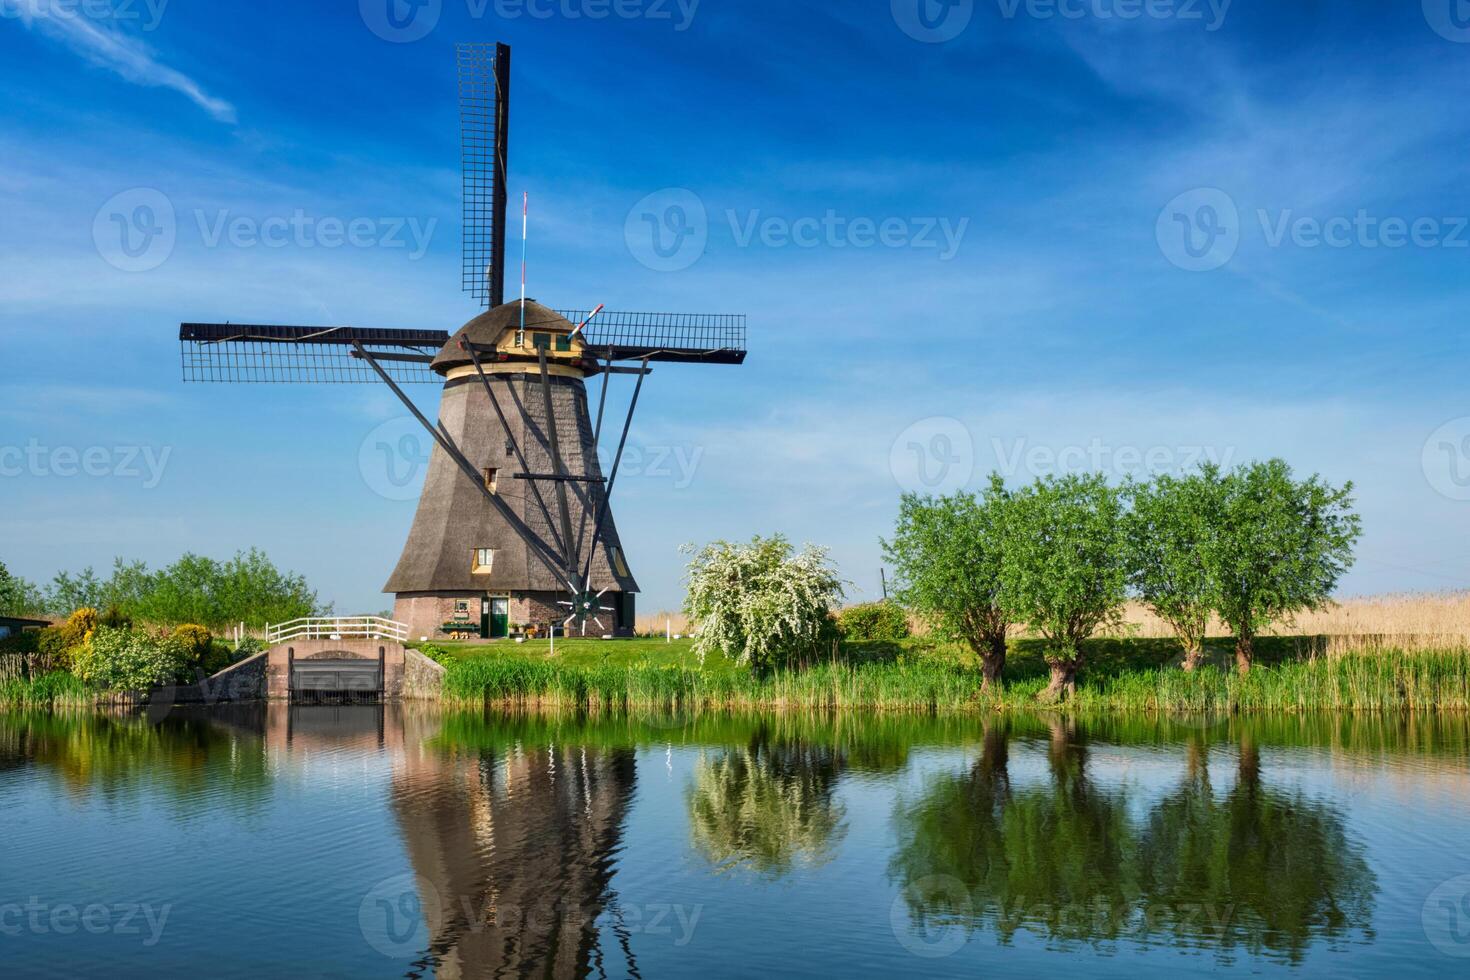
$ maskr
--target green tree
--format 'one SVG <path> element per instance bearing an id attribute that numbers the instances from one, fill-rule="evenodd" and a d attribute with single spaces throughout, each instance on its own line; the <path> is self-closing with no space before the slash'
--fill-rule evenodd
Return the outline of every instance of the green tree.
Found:
<path id="1" fill-rule="evenodd" d="M 940 637 L 966 644 L 981 660 L 984 689 L 1000 680 L 1005 665 L 1010 612 L 1004 601 L 1002 585 L 1002 546 L 1010 498 L 999 476 L 992 475 L 988 489 L 980 495 L 963 492 L 941 497 L 904 494 L 893 538 L 882 542 L 886 560 L 895 567 L 898 600 L 924 617 Z"/>
<path id="2" fill-rule="evenodd" d="M 1316 609 L 1328 603 L 1340 577 L 1353 563 L 1352 547 L 1361 535 L 1361 518 L 1352 510 L 1352 483 L 1334 488 L 1315 475 L 1304 481 L 1294 480 L 1290 466 L 1279 458 L 1236 468 L 1225 480 L 1222 513 L 1218 529 L 1201 555 L 1218 588 L 1217 611 L 1236 636 L 1236 659 L 1239 672 L 1248 673 L 1253 661 L 1253 639 L 1260 631 L 1304 609 Z"/>
<path id="3" fill-rule="evenodd" d="M 778 535 L 768 538 L 754 537 L 747 545 L 718 541 L 694 552 L 689 567 L 685 612 L 699 627 L 694 648 L 701 657 L 718 650 L 761 673 L 799 657 L 817 654 L 823 641 L 831 635 L 831 610 L 844 594 L 842 584 L 828 560 L 826 550 L 809 545 L 798 554 L 784 537 Z"/>
<path id="4" fill-rule="evenodd" d="M 23 617 L 39 614 L 44 610 L 46 603 L 41 590 L 25 579 L 11 574 L 4 564 L 0 561 L 0 615 Z"/>
<path id="5" fill-rule="evenodd" d="M 96 575 L 92 567 L 87 567 L 75 577 L 63 570 L 56 574 L 47 590 L 47 606 L 58 614 L 68 614 L 73 611 L 85 608 L 99 608 L 108 604 L 103 601 L 103 583 Z"/>
<path id="6" fill-rule="evenodd" d="M 1002 549 L 1001 582 L 1005 605 L 1047 640 L 1044 655 L 1052 676 L 1043 697 L 1060 700 L 1075 691 L 1076 676 L 1083 663 L 1082 643 L 1102 625 L 1117 621 L 1126 594 L 1128 561 L 1122 494 L 1101 475 L 1070 475 L 1042 478 L 1011 496 Z"/>
<path id="7" fill-rule="evenodd" d="M 1198 472 L 1180 478 L 1162 474 L 1149 483 L 1133 485 L 1127 535 L 1130 551 L 1131 583 L 1140 599 L 1173 628 L 1184 648 L 1183 669 L 1194 670 L 1203 662 L 1206 633 L 1218 594 L 1212 570 L 1201 556 L 1210 550 L 1222 524 L 1226 483 L 1217 466 L 1206 463 Z"/>

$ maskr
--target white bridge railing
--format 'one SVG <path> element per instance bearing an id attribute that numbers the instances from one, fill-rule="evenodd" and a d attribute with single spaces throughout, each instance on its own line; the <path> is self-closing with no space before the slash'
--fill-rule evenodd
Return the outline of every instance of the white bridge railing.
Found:
<path id="1" fill-rule="evenodd" d="M 323 639 L 334 640 L 357 639 L 387 639 L 402 642 L 408 639 L 409 625 L 380 617 L 338 617 L 334 618 L 300 618 L 282 624 L 268 625 L 266 629 L 266 641 L 272 645 L 294 639 Z"/>

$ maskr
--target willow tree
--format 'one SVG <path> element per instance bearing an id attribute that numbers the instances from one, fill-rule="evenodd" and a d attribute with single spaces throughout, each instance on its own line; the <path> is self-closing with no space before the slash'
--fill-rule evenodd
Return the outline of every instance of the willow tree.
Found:
<path id="1" fill-rule="evenodd" d="M 898 600 L 927 620 L 938 636 L 967 645 L 980 659 L 985 690 L 1000 680 L 1005 665 L 1010 614 L 1004 599 L 1001 574 L 1002 548 L 1010 497 L 998 475 L 992 475 L 988 489 L 980 495 L 965 492 L 939 497 L 904 494 L 893 539 L 882 541 L 886 560 L 896 568 Z"/>
<path id="2" fill-rule="evenodd" d="M 1129 561 L 1122 494 L 1101 475 L 1070 475 L 1043 478 L 1014 494 L 1007 505 L 1007 533 L 1003 536 L 1001 582 L 1007 606 L 1046 639 L 1044 657 L 1051 671 L 1051 681 L 1043 696 L 1057 700 L 1075 692 L 1076 676 L 1083 663 L 1083 642 L 1104 624 L 1118 621 L 1126 593 Z"/>
<path id="3" fill-rule="evenodd" d="M 1216 465 L 1206 463 L 1198 472 L 1181 477 L 1161 475 L 1148 484 L 1134 484 L 1130 493 L 1132 506 L 1128 518 L 1130 581 L 1140 599 L 1160 618 L 1171 626 L 1184 648 L 1183 669 L 1191 672 L 1203 662 L 1205 637 L 1218 594 L 1211 566 L 1201 556 L 1212 549 L 1222 524 L 1226 483 Z"/>
<path id="4" fill-rule="evenodd" d="M 1225 480 L 1217 532 L 1199 553 L 1218 589 L 1217 611 L 1236 636 L 1236 663 L 1241 674 L 1249 671 L 1253 661 L 1253 639 L 1259 632 L 1301 610 L 1316 609 L 1328 603 L 1340 577 L 1353 563 L 1352 547 L 1361 535 L 1361 520 L 1352 508 L 1352 483 L 1335 488 L 1315 475 L 1304 481 L 1294 480 L 1290 466 L 1279 458 L 1236 468 Z"/>

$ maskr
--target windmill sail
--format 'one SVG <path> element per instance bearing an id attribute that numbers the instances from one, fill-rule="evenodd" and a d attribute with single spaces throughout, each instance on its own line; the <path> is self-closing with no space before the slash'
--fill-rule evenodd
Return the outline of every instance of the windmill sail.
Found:
<path id="1" fill-rule="evenodd" d="M 464 43 L 457 45 L 461 126 L 463 193 L 462 286 L 465 291 L 475 296 L 482 306 L 494 308 L 504 302 L 508 151 L 508 135 L 510 48 L 503 44 Z"/>

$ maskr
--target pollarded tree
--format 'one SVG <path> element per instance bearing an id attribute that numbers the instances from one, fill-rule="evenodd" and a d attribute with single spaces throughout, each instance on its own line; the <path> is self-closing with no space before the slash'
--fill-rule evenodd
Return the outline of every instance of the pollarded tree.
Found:
<path id="1" fill-rule="evenodd" d="M 1260 631 L 1304 609 L 1316 609 L 1328 603 L 1340 577 L 1353 563 L 1352 547 L 1361 535 L 1361 518 L 1352 510 L 1351 481 L 1336 489 L 1315 475 L 1304 481 L 1296 481 L 1288 464 L 1279 458 L 1238 467 L 1226 477 L 1220 528 L 1203 554 L 1218 588 L 1217 611 L 1236 636 L 1236 659 L 1239 672 L 1248 673 L 1253 661 L 1253 639 Z"/>
<path id="2" fill-rule="evenodd" d="M 1042 478 L 1011 496 L 1003 541 L 1001 579 L 1006 606 L 1046 639 L 1045 659 L 1052 674 L 1045 698 L 1061 699 L 1075 691 L 1076 676 L 1083 659 L 1082 643 L 1104 624 L 1118 620 L 1127 588 L 1128 558 L 1122 494 L 1101 475 L 1070 475 Z"/>
<path id="3" fill-rule="evenodd" d="M 899 601 L 925 618 L 940 637 L 965 644 L 981 659 L 984 690 L 1000 680 L 1006 659 L 1009 612 L 1003 600 L 1001 583 L 1002 541 L 1010 497 L 999 476 L 992 476 L 988 489 L 980 495 L 962 492 L 940 498 L 907 494 L 902 498 L 894 538 L 882 542 L 886 560 L 896 568 Z"/>
<path id="4" fill-rule="evenodd" d="M 1184 648 L 1183 669 L 1191 672 L 1203 662 L 1205 633 L 1216 604 L 1217 591 L 1211 568 L 1202 557 L 1211 547 L 1222 523 L 1226 483 L 1217 466 L 1205 463 L 1196 473 L 1180 477 L 1161 475 L 1149 483 L 1133 485 L 1131 494 L 1132 508 L 1128 518 L 1131 582 L 1140 599 L 1173 628 Z"/>
<path id="5" fill-rule="evenodd" d="M 694 552 L 689 567 L 685 612 L 697 625 L 695 650 L 701 657 L 718 650 L 762 673 L 801 657 L 817 655 L 823 641 L 832 635 L 831 610 L 843 595 L 842 583 L 827 559 L 827 550 L 808 545 L 798 554 L 782 535 L 766 538 L 755 536 L 747 545 L 718 541 Z"/>

